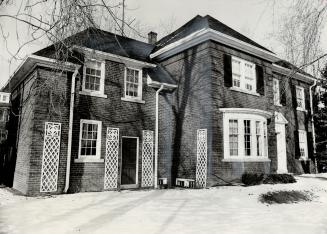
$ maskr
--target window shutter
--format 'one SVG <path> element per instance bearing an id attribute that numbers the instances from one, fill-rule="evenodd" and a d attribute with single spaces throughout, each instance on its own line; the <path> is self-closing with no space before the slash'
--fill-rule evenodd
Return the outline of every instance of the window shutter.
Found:
<path id="1" fill-rule="evenodd" d="M 280 92 L 280 104 L 284 106 L 286 106 L 286 82 L 284 80 L 280 80 L 279 84 L 280 86 L 279 90 Z"/>
<path id="2" fill-rule="evenodd" d="M 307 132 L 307 141 L 308 147 L 307 145 L 308 151 L 308 158 L 313 158 L 313 141 L 312 132 Z"/>
<path id="3" fill-rule="evenodd" d="M 294 138 L 295 154 L 295 159 L 299 159 L 300 158 L 300 154 L 299 139 L 299 133 L 296 129 L 294 132 Z"/>
<path id="4" fill-rule="evenodd" d="M 309 116 L 311 114 L 310 101 L 310 95 L 308 89 L 304 88 L 304 94 L 305 108 L 308 112 Z"/>
<path id="5" fill-rule="evenodd" d="M 227 54 L 224 54 L 224 82 L 226 87 L 232 87 L 232 67 L 231 56 Z"/>
<path id="6" fill-rule="evenodd" d="M 292 101 L 292 103 L 294 108 L 297 108 L 297 104 L 296 91 L 296 87 L 297 86 L 293 85 L 291 87 Z"/>
<path id="7" fill-rule="evenodd" d="M 263 67 L 261 66 L 257 65 L 255 66 L 256 68 L 256 72 L 257 92 L 258 93 L 261 95 L 264 95 L 264 84 Z"/>

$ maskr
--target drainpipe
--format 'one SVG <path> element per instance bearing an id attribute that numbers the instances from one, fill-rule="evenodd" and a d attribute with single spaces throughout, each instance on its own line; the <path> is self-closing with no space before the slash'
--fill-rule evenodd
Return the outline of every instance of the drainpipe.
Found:
<path id="1" fill-rule="evenodd" d="M 75 89 L 76 77 L 78 73 L 78 68 L 79 70 L 80 66 L 76 66 L 75 70 L 72 76 L 71 92 L 70 101 L 69 121 L 68 143 L 67 156 L 66 172 L 66 176 L 64 192 L 67 193 L 67 192 L 69 188 L 70 175 L 71 155 L 72 139 L 73 121 L 74 107 Z"/>
<path id="2" fill-rule="evenodd" d="M 314 156 L 315 170 L 317 174 L 318 172 L 317 162 L 316 155 L 316 146 L 315 131 L 313 114 L 313 106 L 312 89 L 315 85 L 316 86 L 317 81 L 315 80 L 314 79 L 314 84 L 310 86 L 310 101 L 311 115 L 312 131 L 313 146 Z"/>
<path id="3" fill-rule="evenodd" d="M 161 85 L 159 89 L 156 92 L 156 113 L 155 131 L 155 163 L 154 180 L 154 188 L 157 189 L 158 187 L 158 140 L 159 122 L 159 93 L 163 90 L 164 86 L 165 85 Z"/>

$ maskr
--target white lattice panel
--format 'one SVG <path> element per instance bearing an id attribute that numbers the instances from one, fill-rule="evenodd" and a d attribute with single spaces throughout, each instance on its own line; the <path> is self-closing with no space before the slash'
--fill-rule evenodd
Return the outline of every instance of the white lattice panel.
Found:
<path id="1" fill-rule="evenodd" d="M 58 173 L 59 161 L 60 146 L 61 128 L 61 123 L 47 122 L 45 124 L 44 144 L 43 149 L 42 167 L 41 176 L 40 192 L 56 192 L 57 190 Z"/>
<path id="2" fill-rule="evenodd" d="M 145 130 L 143 132 L 142 152 L 142 187 L 148 187 L 153 186 L 153 131 Z"/>
<path id="3" fill-rule="evenodd" d="M 207 171 L 207 129 L 201 129 L 197 130 L 197 156 L 196 175 L 196 185 L 198 188 L 202 188 L 206 187 Z"/>
<path id="4" fill-rule="evenodd" d="M 112 189 L 116 189 L 118 186 L 118 170 L 119 148 L 119 129 L 117 128 L 111 128 L 107 127 L 106 146 L 105 167 L 104 184 L 104 188 L 105 190 Z"/>

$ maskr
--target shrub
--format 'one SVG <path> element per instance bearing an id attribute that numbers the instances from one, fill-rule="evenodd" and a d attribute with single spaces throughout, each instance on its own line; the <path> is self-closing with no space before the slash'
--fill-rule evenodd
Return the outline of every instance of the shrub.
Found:
<path id="1" fill-rule="evenodd" d="M 264 184 L 278 184 L 295 183 L 296 181 L 296 180 L 293 175 L 287 174 L 268 174 L 270 175 L 266 175 L 263 181 Z"/>
<path id="2" fill-rule="evenodd" d="M 241 182 L 247 186 L 256 185 L 261 184 L 264 178 L 264 175 L 263 174 L 249 173 L 244 173 L 242 176 L 241 180 L 243 181 Z"/>
<path id="3" fill-rule="evenodd" d="M 259 197 L 259 201 L 263 203 L 274 204 L 292 203 L 296 203 L 302 201 L 311 201 L 313 196 L 312 194 L 306 191 L 296 191 L 292 190 L 294 191 L 278 191 L 270 192 L 263 194 L 262 193 Z"/>

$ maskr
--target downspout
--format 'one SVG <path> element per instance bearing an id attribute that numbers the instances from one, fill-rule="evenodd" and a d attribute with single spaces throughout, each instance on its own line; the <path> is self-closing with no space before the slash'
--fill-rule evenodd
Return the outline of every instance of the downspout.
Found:
<path id="1" fill-rule="evenodd" d="M 313 146 L 314 160 L 315 166 L 315 170 L 317 174 L 318 172 L 317 162 L 316 155 L 316 146 L 315 131 L 313 114 L 313 106 L 312 89 L 315 85 L 316 86 L 317 81 L 315 80 L 314 79 L 314 84 L 310 86 L 310 100 L 311 116 L 312 132 Z"/>
<path id="2" fill-rule="evenodd" d="M 156 92 L 156 113 L 155 132 L 155 163 L 154 180 L 154 188 L 157 189 L 158 187 L 158 140 L 159 122 L 159 93 L 164 89 L 164 85 L 161 85 L 159 89 Z"/>
<path id="3" fill-rule="evenodd" d="M 69 189 L 70 173 L 71 157 L 72 139 L 73 121 L 74 107 L 75 89 L 76 77 L 78 73 L 78 68 L 79 70 L 80 66 L 76 66 L 75 70 L 72 76 L 71 92 L 70 101 L 69 120 L 69 127 L 68 138 L 67 157 L 66 172 L 66 176 L 64 192 L 67 193 L 68 189 Z"/>

